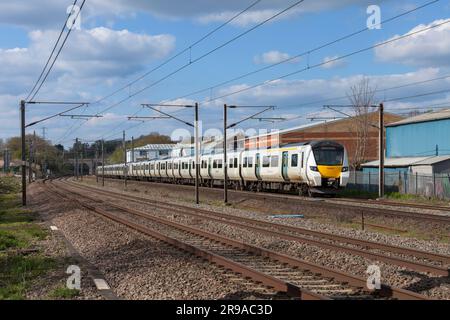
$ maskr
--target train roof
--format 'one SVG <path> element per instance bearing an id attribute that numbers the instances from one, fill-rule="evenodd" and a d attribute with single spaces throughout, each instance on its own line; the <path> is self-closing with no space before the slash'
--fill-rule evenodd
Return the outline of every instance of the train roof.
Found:
<path id="1" fill-rule="evenodd" d="M 312 147 L 317 146 L 341 146 L 342 148 L 342 144 L 332 140 L 313 140 L 315 141 L 310 141 L 291 143 L 280 146 L 283 147 L 294 147 L 298 146 L 311 145 Z"/>

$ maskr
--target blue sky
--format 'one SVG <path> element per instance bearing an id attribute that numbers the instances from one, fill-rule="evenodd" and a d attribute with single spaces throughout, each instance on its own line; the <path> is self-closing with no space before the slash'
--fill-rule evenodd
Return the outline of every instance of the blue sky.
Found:
<path id="1" fill-rule="evenodd" d="M 308 123 L 311 115 L 333 115 L 324 110 L 321 103 L 298 107 L 307 102 L 345 95 L 365 76 L 375 90 L 450 75 L 450 23 L 406 39 L 323 66 L 309 70 L 273 83 L 208 103 L 208 99 L 262 82 L 320 62 L 358 50 L 406 33 L 444 22 L 450 18 L 450 2 L 441 0 L 422 9 L 386 24 L 379 30 L 370 30 L 289 63 L 283 64 L 218 88 L 174 102 L 181 103 L 200 102 L 203 128 L 221 128 L 222 104 L 276 105 L 277 109 L 265 116 L 282 117 L 288 121 L 273 124 L 254 121 L 245 122 L 243 128 L 285 128 Z M 255 1 L 221 1 L 193 0 L 187 5 L 185 1 L 103 0 L 87 0 L 81 16 L 81 29 L 73 31 L 50 76 L 38 95 L 36 100 L 95 101 L 143 74 L 185 48 Z M 128 129 L 127 136 L 138 136 L 155 130 L 170 135 L 180 124 L 165 120 L 147 122 L 135 128 L 136 123 L 126 121 L 126 115 L 153 115 L 150 111 L 141 109 L 140 103 L 169 101 L 190 92 L 205 88 L 311 49 L 366 27 L 367 5 L 379 5 L 382 21 L 428 2 L 429 1 L 356 1 L 306 0 L 278 18 L 260 27 L 144 92 L 108 111 L 103 118 L 86 121 L 57 118 L 33 128 L 39 133 L 44 125 L 48 130 L 48 137 L 55 143 L 70 145 L 76 136 L 87 141 L 103 138 L 119 138 L 122 129 Z M 73 0 L 15 1 L 0 0 L 0 112 L 2 123 L 0 139 L 19 135 L 18 102 L 25 98 L 36 80 L 51 50 L 66 16 L 66 9 Z M 131 87 L 99 104 L 94 104 L 76 113 L 95 114 L 164 76 L 205 53 L 296 2 L 284 0 L 262 0 L 249 11 L 186 53 Z M 384 92 L 376 96 L 376 101 L 450 88 L 450 78 Z M 444 94 L 408 99 L 385 104 L 388 110 L 446 104 L 450 95 Z M 31 122 L 65 108 L 52 106 L 29 106 L 28 118 Z M 231 121 L 241 119 L 249 110 L 235 110 L 230 115 Z M 178 110 L 176 114 L 187 120 L 192 118 L 191 110 Z M 348 99 L 339 99 L 329 103 L 348 104 Z"/>

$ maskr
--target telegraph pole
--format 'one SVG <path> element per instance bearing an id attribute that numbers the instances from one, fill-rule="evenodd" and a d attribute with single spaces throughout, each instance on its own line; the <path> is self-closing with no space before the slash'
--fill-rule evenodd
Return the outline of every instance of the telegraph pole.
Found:
<path id="1" fill-rule="evenodd" d="M 224 203 L 227 204 L 228 202 L 228 186 L 227 165 L 227 106 L 228 105 L 224 104 L 223 117 L 223 122 L 224 120 L 223 127 L 223 155 L 224 171 L 223 169 L 224 175 Z"/>
<path id="2" fill-rule="evenodd" d="M 384 159 L 385 155 L 384 150 L 384 107 L 382 102 L 379 107 L 379 198 L 383 198 L 384 196 Z"/>
<path id="3" fill-rule="evenodd" d="M 105 168 L 105 164 L 104 149 L 104 141 L 102 138 L 101 146 L 102 162 L 102 185 L 104 188 L 105 184 L 104 177 Z"/>
<path id="4" fill-rule="evenodd" d="M 22 179 L 21 184 L 22 182 L 22 206 L 26 206 L 27 202 L 26 185 L 26 165 L 25 144 L 25 101 L 21 100 L 20 104 L 21 118 L 21 156 L 22 164 L 21 162 Z"/>
<path id="5" fill-rule="evenodd" d="M 199 185 L 200 157 L 200 151 L 199 130 L 199 116 L 198 103 L 196 103 L 195 106 L 195 120 L 194 124 L 195 128 L 195 168 L 195 194 L 196 204 L 199 204 Z"/>
<path id="6" fill-rule="evenodd" d="M 126 190 L 127 184 L 127 157 L 126 148 L 125 133 L 125 129 L 123 132 L 123 143 L 124 161 L 124 187 Z"/>

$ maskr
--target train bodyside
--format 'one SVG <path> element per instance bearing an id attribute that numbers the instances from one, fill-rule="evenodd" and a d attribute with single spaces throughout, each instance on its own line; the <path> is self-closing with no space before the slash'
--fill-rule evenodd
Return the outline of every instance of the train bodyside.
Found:
<path id="1" fill-rule="evenodd" d="M 227 173 L 230 184 L 238 188 L 251 190 L 272 189 L 286 189 L 291 190 L 296 189 L 303 193 L 308 189 L 315 188 L 336 188 L 345 187 L 349 179 L 348 160 L 347 152 L 341 144 L 331 141 L 317 141 L 303 144 L 295 144 L 273 149 L 240 151 L 227 153 Z M 182 157 L 150 161 L 143 163 L 137 163 L 127 164 L 129 177 L 174 181 L 184 183 L 191 183 L 195 177 L 195 157 Z M 200 177 L 203 185 L 212 185 L 216 183 L 223 183 L 224 177 L 224 167 L 223 154 L 214 154 L 200 156 Z M 105 175 L 113 177 L 123 177 L 124 164 L 105 166 Z M 101 175 L 102 170 L 100 166 L 96 172 Z"/>

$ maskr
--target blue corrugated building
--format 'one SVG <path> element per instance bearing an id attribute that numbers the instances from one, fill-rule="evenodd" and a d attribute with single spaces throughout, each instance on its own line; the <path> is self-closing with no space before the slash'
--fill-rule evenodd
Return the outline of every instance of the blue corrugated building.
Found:
<path id="1" fill-rule="evenodd" d="M 446 155 L 450 155 L 450 109 L 426 113 L 386 125 L 386 158 L 411 157 Z"/>

